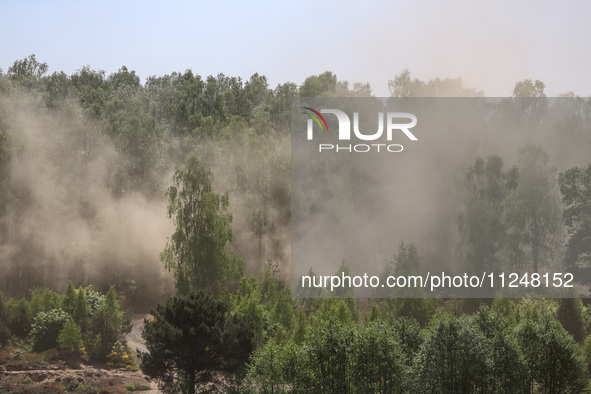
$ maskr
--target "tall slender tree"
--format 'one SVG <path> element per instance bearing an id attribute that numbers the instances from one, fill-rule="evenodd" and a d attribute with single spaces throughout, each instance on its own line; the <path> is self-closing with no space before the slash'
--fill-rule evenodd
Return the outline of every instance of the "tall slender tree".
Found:
<path id="1" fill-rule="evenodd" d="M 199 290 L 214 294 L 219 292 L 226 280 L 239 277 L 243 267 L 243 261 L 229 249 L 229 243 L 234 239 L 231 226 L 232 216 L 228 211 L 229 197 L 227 193 L 221 195 L 213 191 L 211 172 L 199 160 L 195 154 L 191 154 L 186 159 L 185 166 L 176 170 L 173 179 L 174 184 L 168 190 L 167 194 L 169 199 L 168 216 L 175 226 L 175 231 L 169 239 L 160 257 L 165 264 L 166 268 L 174 272 L 176 286 L 181 294 Z"/>

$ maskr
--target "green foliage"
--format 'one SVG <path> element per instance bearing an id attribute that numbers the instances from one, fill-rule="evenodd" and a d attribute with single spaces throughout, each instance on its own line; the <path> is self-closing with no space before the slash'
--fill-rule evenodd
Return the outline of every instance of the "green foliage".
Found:
<path id="1" fill-rule="evenodd" d="M 558 300 L 558 308 L 556 314 L 558 320 L 567 332 L 571 334 L 577 343 L 582 343 L 584 340 L 586 335 L 583 317 L 583 304 L 580 298 L 562 298 Z"/>
<path id="2" fill-rule="evenodd" d="M 249 370 L 249 378 L 253 380 L 257 386 L 258 391 L 268 393 L 279 391 L 279 387 L 283 385 L 286 378 L 282 375 L 290 373 L 283 370 L 281 357 L 286 348 L 284 345 L 277 344 L 274 340 L 270 340 L 260 349 L 253 353 Z"/>
<path id="3" fill-rule="evenodd" d="M 74 312 L 76 301 L 77 296 L 76 291 L 71 281 L 69 281 L 63 294 L 63 298 L 61 304 L 61 309 L 65 312 L 72 316 Z"/>
<path id="4" fill-rule="evenodd" d="M 12 333 L 17 336 L 23 338 L 28 335 L 33 319 L 30 304 L 25 298 L 21 298 L 19 299 L 9 299 L 5 304 L 7 323 Z"/>
<path id="5" fill-rule="evenodd" d="M 335 298 L 325 298 L 321 300 L 321 305 L 317 312 L 311 316 L 311 324 L 315 325 L 328 319 L 337 321 L 343 325 L 351 325 L 354 320 L 354 316 L 351 310 L 351 299 Z"/>
<path id="6" fill-rule="evenodd" d="M 516 338 L 512 330 L 514 326 L 503 316 L 490 312 L 488 308 L 483 306 L 476 313 L 472 318 L 480 331 L 486 339 L 485 344 L 487 348 L 487 355 L 491 368 L 491 384 L 494 392 L 513 392 L 522 391 L 526 389 L 524 382 L 527 372 L 524 358 Z"/>
<path id="7" fill-rule="evenodd" d="M 0 343 L 6 343 L 10 337 L 11 333 L 9 327 L 7 323 L 7 313 L 2 292 L 0 292 Z"/>
<path id="8" fill-rule="evenodd" d="M 531 79 L 529 79 L 522 81 L 518 81 L 515 85 L 513 92 L 513 96 L 516 97 L 528 98 L 535 97 L 546 97 L 545 92 L 544 94 L 545 84 L 537 79 L 534 83 Z"/>
<path id="9" fill-rule="evenodd" d="M 106 121 L 106 132 L 111 138 L 116 149 L 120 154 L 112 165 L 109 183 L 113 195 L 120 197 L 136 192 L 140 192 L 148 198 L 161 197 L 164 171 L 166 171 L 164 129 L 156 122 L 152 99 L 146 92 L 133 90 L 134 82 L 125 80 L 125 78 L 132 78 L 131 74 L 123 75 L 120 70 L 119 74 L 110 76 L 117 85 L 117 91 L 105 104 L 103 115 Z"/>
<path id="10" fill-rule="evenodd" d="M 84 199 L 67 199 L 87 193 L 85 170 L 99 145 L 114 155 L 99 158 L 107 167 L 106 183 L 114 197 L 158 199 L 165 184 L 168 163 L 183 163 L 166 195 L 175 230 L 161 258 L 174 273 L 180 294 L 201 290 L 229 300 L 229 309 L 205 295 L 181 297 L 164 307 L 148 325 L 155 357 L 144 359 L 145 367 L 166 375 L 165 387 L 173 392 L 194 390 L 194 383 L 212 368 L 234 371 L 244 363 L 255 344 L 259 347 L 248 367 L 254 391 L 333 392 L 521 392 L 529 390 L 548 392 L 579 392 L 585 387 L 578 341 L 585 337 L 584 310 L 579 299 L 549 300 L 494 300 L 491 311 L 480 309 L 472 316 L 446 316 L 441 311 L 448 310 L 456 315 L 477 310 L 480 300 L 450 300 L 439 310 L 435 299 L 397 299 L 374 306 L 365 322 L 358 323 L 357 306 L 350 289 L 339 289 L 336 295 L 344 299 L 293 299 L 272 264 L 257 278 L 241 279 L 242 260 L 228 250 L 233 237 L 228 194 L 215 194 L 210 168 L 221 175 L 215 180 L 237 196 L 234 211 L 242 213 L 243 226 L 255 241 L 247 255 L 262 264 L 266 252 L 282 260 L 281 240 L 290 223 L 288 135 L 292 97 L 371 96 L 370 84 L 348 84 L 329 72 L 307 78 L 301 87 L 289 82 L 272 90 L 266 77 L 255 73 L 248 80 L 222 75 L 202 77 L 190 71 L 149 78 L 144 88 L 137 74 L 124 66 L 111 76 L 86 66 L 69 76 L 60 71 L 47 76 L 48 67 L 31 56 L 16 62 L 0 80 L 0 93 L 9 101 L 8 93 L 23 92 L 30 117 L 65 127 L 73 114 L 75 134 L 53 134 L 48 147 L 33 153 L 43 155 L 43 190 L 54 190 L 40 201 L 67 216 L 82 210 L 81 220 L 100 221 Z M 468 269 L 489 271 L 509 265 L 521 268 L 526 260 L 535 268 L 557 261 L 561 238 L 554 174 L 546 154 L 535 146 L 523 149 L 518 171 L 504 169 L 500 156 L 477 159 L 467 172 L 465 206 L 458 224 Z M 4 346 L 9 334 L 26 337 L 31 326 L 31 338 L 35 350 L 60 346 L 79 352 L 82 334 L 92 358 L 119 364 L 126 353 L 119 341 L 122 313 L 114 289 L 106 297 L 89 287 L 76 290 L 69 283 L 62 297 L 46 288 L 33 289 L 30 303 L 24 298 L 0 302 L 0 340 Z M 27 164 L 21 142 L 8 121 L 13 106 L 2 106 L 0 116 L 0 244 L 19 237 L 19 227 L 12 227 L 31 212 L 36 195 L 11 177 Z M 565 207 L 564 219 L 570 234 L 565 263 L 577 274 L 584 272 L 591 261 L 590 167 L 572 168 L 560 174 L 559 183 Z M 19 256 L 2 255 L 15 271 L 5 272 L 3 289 L 22 296 L 31 286 L 53 284 L 43 271 L 59 279 L 64 272 L 37 269 L 39 263 L 52 260 L 54 251 L 41 251 L 33 236 L 17 245 Z M 464 87 L 460 79 L 417 80 L 406 69 L 388 84 L 393 97 L 477 96 L 482 93 Z M 527 97 L 545 98 L 543 82 L 527 80 L 517 83 L 513 92 L 520 122 L 539 122 L 546 108 L 544 100 L 521 100 Z M 402 243 L 395 258 L 385 266 L 384 274 L 408 275 L 420 272 L 418 252 L 413 244 Z M 104 277 L 99 289 L 113 281 L 130 299 L 142 285 L 154 294 L 155 288 L 132 282 L 119 270 L 97 269 Z M 578 98 L 573 109 L 584 115 L 561 114 L 560 125 L 568 134 L 577 122 L 587 122 L 588 102 Z M 69 264 L 86 259 L 86 251 L 55 250 Z M 322 289 L 310 288 L 293 295 L 300 297 L 321 297 Z M 182 360 L 196 361 L 199 372 L 187 373 Z M 75 168 L 76 178 L 62 177 L 61 166 Z M 86 271 L 74 283 L 98 283 Z M 73 152 L 73 158 L 62 160 L 63 152 Z M 224 292 L 238 284 L 238 290 L 232 295 Z M 116 267 L 122 259 L 106 257 Z M 589 339 L 584 344 L 585 355 L 589 355 Z M 349 272 L 344 264 L 336 274 Z M 202 162 L 189 152 L 198 152 Z M 81 184 L 77 190 L 66 185 Z"/>
<path id="11" fill-rule="evenodd" d="M 57 342 L 60 349 L 64 350 L 73 354 L 77 354 L 80 353 L 83 346 L 82 337 L 81 331 L 79 326 L 71 318 L 65 322 L 61 330 L 58 335 Z"/>
<path id="12" fill-rule="evenodd" d="M 90 322 L 90 315 L 91 307 L 87 298 L 85 290 L 81 286 L 77 291 L 76 298 L 74 302 L 74 307 L 71 315 L 74 320 L 79 326 L 82 332 L 86 332 L 89 326 Z"/>
<path id="13" fill-rule="evenodd" d="M 431 318 L 435 312 L 437 301 L 433 298 L 426 298 L 423 289 L 417 288 L 378 288 L 376 292 L 376 296 L 383 297 L 390 297 L 382 305 L 385 312 L 393 314 L 400 317 L 407 317 L 416 319 L 421 325 L 425 325 Z M 421 274 L 420 265 L 420 258 L 415 244 L 411 242 L 407 243 L 401 240 L 397 252 L 390 261 L 385 262 L 379 279 L 384 284 L 389 276 L 412 276 Z"/>
<path id="14" fill-rule="evenodd" d="M 53 73 L 49 76 L 45 77 L 43 81 L 46 95 L 45 100 L 47 107 L 52 109 L 63 108 L 70 91 L 71 81 L 65 73 L 62 71 Z"/>
<path id="15" fill-rule="evenodd" d="M 101 360 L 105 358 L 104 349 L 100 333 L 95 335 L 95 336 L 86 341 L 87 348 L 89 349 L 89 354 L 92 359 L 97 360 Z"/>
<path id="16" fill-rule="evenodd" d="M 270 337 L 285 337 L 292 334 L 295 324 L 295 318 L 290 291 L 268 266 L 262 273 L 258 281 L 254 277 L 241 279 L 236 294 L 230 297 L 230 303 L 231 307 L 230 314 L 234 316 L 242 316 L 247 318 L 253 323 L 255 343 L 260 346 Z"/>
<path id="17" fill-rule="evenodd" d="M 529 375 L 529 387 L 533 388 L 534 381 L 540 385 L 543 392 L 549 393 L 568 392 L 580 392 L 587 387 L 587 367 L 582 350 L 560 324 L 559 322 L 547 314 L 535 322 L 528 319 L 520 323 L 515 332 L 525 357 Z"/>
<path id="18" fill-rule="evenodd" d="M 530 145 L 520 150 L 519 180 L 514 199 L 511 204 L 509 221 L 516 227 L 510 232 L 514 243 L 525 245 L 527 255 L 527 259 L 531 261 L 533 272 L 537 273 L 540 265 L 550 263 L 560 249 L 562 242 L 562 216 L 560 204 L 560 195 L 556 179 L 556 170 L 549 166 L 549 158 L 547 154 L 540 146 Z M 514 260 L 518 258 L 514 253 L 513 255 Z"/>
<path id="19" fill-rule="evenodd" d="M 394 327 L 383 322 L 369 322 L 356 327 L 354 349 L 356 355 L 353 370 L 353 378 L 357 392 L 395 392 L 400 390 L 404 382 L 403 376 L 405 356 L 397 340 Z"/>
<path id="20" fill-rule="evenodd" d="M 117 73 L 111 74 L 108 78 L 109 83 L 111 84 L 114 90 L 126 89 L 134 89 L 140 87 L 140 79 L 132 69 L 131 73 L 126 66 L 122 66 Z"/>
<path id="21" fill-rule="evenodd" d="M 563 197 L 563 203 L 566 207 L 563 214 L 565 223 L 568 229 L 570 236 L 567 246 L 567 250 L 565 262 L 568 268 L 574 268 L 578 261 L 584 262 L 587 266 L 591 263 L 591 243 L 588 241 L 591 236 L 591 163 L 585 168 L 574 167 L 560 173 L 559 178 L 560 190 Z"/>
<path id="22" fill-rule="evenodd" d="M 92 286 L 88 286 L 78 291 L 83 290 L 86 299 L 88 303 L 90 312 L 89 312 L 91 316 L 101 307 L 106 297 L 99 292 L 94 290 L 93 290 Z"/>
<path id="23" fill-rule="evenodd" d="M 175 230 L 160 257 L 168 269 L 174 272 L 176 286 L 181 294 L 187 294 L 191 291 L 204 291 L 214 294 L 221 292 L 227 280 L 239 278 L 243 268 L 243 262 L 238 256 L 228 249 L 228 243 L 232 241 L 233 235 L 231 227 L 232 215 L 228 212 L 229 198 L 227 193 L 221 196 L 213 190 L 211 172 L 200 162 L 195 154 L 189 154 L 184 167 L 176 170 L 173 179 L 174 185 L 169 188 L 167 193 L 169 201 L 168 216 L 175 226 Z"/>
<path id="24" fill-rule="evenodd" d="M 588 335 L 583 344 L 582 350 L 584 355 L 587 366 L 587 373 L 591 372 L 591 335 Z"/>
<path id="25" fill-rule="evenodd" d="M 388 87 L 392 97 L 479 97 L 483 96 L 483 92 L 470 88 L 464 87 L 461 78 L 453 79 L 444 79 L 436 78 L 432 79 L 427 82 L 422 81 L 416 78 L 411 78 L 411 74 L 409 70 L 405 69 L 392 80 L 388 80 Z"/>
<path id="26" fill-rule="evenodd" d="M 51 290 L 46 288 L 35 288 L 33 291 L 33 295 L 30 302 L 31 310 L 32 315 L 34 316 L 41 312 L 46 312 L 51 310 L 61 308 L 60 295 Z"/>
<path id="27" fill-rule="evenodd" d="M 53 309 L 47 312 L 43 311 L 36 314 L 32 325 L 30 333 L 33 350 L 38 352 L 57 347 L 58 336 L 64 325 L 69 320 L 69 315 L 61 309 Z"/>
<path id="28" fill-rule="evenodd" d="M 468 272 L 493 271 L 498 270 L 504 262 L 501 255 L 509 249 L 508 229 L 509 225 L 507 217 L 508 203 L 517 186 L 518 172 L 515 166 L 506 172 L 503 168 L 503 160 L 498 156 L 489 156 L 486 161 L 480 158 L 476 160 L 473 166 L 469 168 L 466 174 L 464 184 L 469 194 L 465 201 L 465 207 L 458 219 L 460 233 Z"/>
<path id="29" fill-rule="evenodd" d="M 503 316 L 511 324 L 515 324 L 517 320 L 516 311 L 516 304 L 515 300 L 508 298 L 495 298 L 492 303 L 491 310 L 494 313 Z"/>
<path id="30" fill-rule="evenodd" d="M 308 349 L 310 357 L 310 367 L 315 380 L 314 384 L 317 392 L 325 392 L 338 393 L 350 392 L 353 386 L 353 376 L 355 356 L 354 349 L 354 333 L 352 325 L 346 324 L 334 318 L 330 319 L 321 319 L 314 324 L 307 341 Z"/>
<path id="31" fill-rule="evenodd" d="M 412 318 L 402 317 L 389 321 L 393 328 L 396 341 L 399 345 L 404 357 L 404 361 L 406 366 L 410 367 L 413 361 L 425 339 L 421 330 L 421 328 L 418 322 Z"/>
<path id="32" fill-rule="evenodd" d="M 516 313 L 518 317 L 518 321 L 531 320 L 536 321 L 545 316 L 551 316 L 555 317 L 558 309 L 558 304 L 556 300 L 548 299 L 544 299 L 522 298 L 516 306 Z"/>
<path id="33" fill-rule="evenodd" d="M 119 368 L 124 368 L 129 370 L 134 368 L 133 362 L 128 353 L 125 345 L 121 341 L 116 341 L 107 357 L 108 361 L 108 365 Z M 137 366 L 135 369 L 137 370 Z"/>
<path id="34" fill-rule="evenodd" d="M 300 97 L 327 97 L 336 96 L 337 86 L 337 77 L 331 72 L 327 71 L 319 75 L 307 77 L 300 88 Z"/>
<path id="35" fill-rule="evenodd" d="M 121 332 L 121 327 L 123 314 L 121 310 L 115 289 L 112 287 L 107 293 L 104 301 L 100 307 L 95 312 L 92 317 L 90 325 L 93 333 L 100 337 L 100 345 L 95 343 L 95 350 L 92 357 L 103 360 L 109 354 L 113 346 L 118 339 Z"/>
<path id="36" fill-rule="evenodd" d="M 111 93 L 110 86 L 105 79 L 105 71 L 92 70 L 89 66 L 84 66 L 70 77 L 73 90 L 81 106 L 89 117 L 93 119 L 100 119 L 105 111 L 105 105 Z"/>
<path id="37" fill-rule="evenodd" d="M 517 343 L 509 330 L 506 321 L 499 316 L 490 314 L 487 309 L 482 309 L 472 317 L 464 316 L 459 317 L 443 316 L 433 324 L 427 338 L 415 360 L 415 378 L 414 382 L 416 390 L 423 392 L 453 393 L 458 392 L 471 392 L 475 389 L 485 392 L 524 392 L 525 365 Z"/>
<path id="38" fill-rule="evenodd" d="M 41 78 L 48 70 L 48 66 L 45 62 L 41 63 L 37 60 L 35 55 L 32 54 L 23 59 L 15 61 L 12 66 L 8 68 L 7 76 L 21 85 L 29 88 L 34 87 Z"/>
<path id="39" fill-rule="evenodd" d="M 292 304 L 291 293 L 289 288 L 286 288 L 279 292 L 278 296 L 269 314 L 270 323 L 276 325 L 280 329 L 288 333 L 292 331 L 295 325 L 295 316 Z"/>
<path id="40" fill-rule="evenodd" d="M 12 145 L 10 135 L 0 128 L 0 213 L 3 217 L 5 215 L 11 199 L 10 181 L 11 173 Z M 5 224 L 4 221 L 0 221 L 0 239 L 4 239 L 7 234 L 6 222 Z"/>
<path id="41" fill-rule="evenodd" d="M 233 363 L 234 359 L 249 353 L 252 346 L 252 329 L 246 320 L 236 320 L 228 324 L 225 304 L 215 300 L 202 292 L 170 298 L 165 304 L 158 305 L 152 312 L 154 318 L 146 323 L 143 335 L 149 352 L 141 355 L 141 369 L 147 375 L 162 380 L 162 389 L 168 392 L 176 392 L 193 393 L 197 383 L 206 379 L 213 369 L 220 368 Z"/>
<path id="42" fill-rule="evenodd" d="M 231 296 L 231 315 L 238 317 L 242 317 L 250 319 L 253 328 L 254 336 L 254 343 L 258 346 L 262 345 L 267 338 L 267 331 L 269 328 L 269 314 L 261 300 L 257 287 L 256 279 L 252 277 L 250 278 L 242 278 L 239 284 L 236 294 Z"/>
<path id="43" fill-rule="evenodd" d="M 415 360 L 416 391 L 421 392 L 453 393 L 460 392 L 470 392 L 472 387 L 487 387 L 487 383 L 489 372 L 487 363 L 486 350 L 484 346 L 484 338 L 467 317 L 456 318 L 449 316 L 443 316 L 440 320 L 434 323 L 427 338 Z"/>

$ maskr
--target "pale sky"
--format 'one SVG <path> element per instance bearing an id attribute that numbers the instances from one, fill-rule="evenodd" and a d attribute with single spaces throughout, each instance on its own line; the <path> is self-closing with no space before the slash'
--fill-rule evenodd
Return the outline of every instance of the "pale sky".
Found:
<path id="1" fill-rule="evenodd" d="M 331 70 L 341 80 L 370 83 L 377 96 L 389 95 L 387 82 L 407 67 L 419 79 L 462 77 L 466 86 L 485 91 L 486 96 L 509 96 L 516 81 L 529 78 L 543 80 L 548 97 L 571 90 L 582 96 L 591 95 L 591 2 L 587 1 L 434 1 L 224 1 L 118 1 L 104 0 L 95 2 L 71 1 L 41 1 L 3 2 L 0 6 L 0 66 L 5 72 L 14 61 L 35 53 L 38 60 L 48 63 L 51 72 L 62 71 L 71 74 L 84 65 L 111 73 L 125 65 L 144 79 L 151 75 L 162 75 L 190 68 L 203 77 L 220 73 L 246 79 L 256 72 L 267 76 L 271 86 L 290 81 L 300 84 L 308 76 Z"/>

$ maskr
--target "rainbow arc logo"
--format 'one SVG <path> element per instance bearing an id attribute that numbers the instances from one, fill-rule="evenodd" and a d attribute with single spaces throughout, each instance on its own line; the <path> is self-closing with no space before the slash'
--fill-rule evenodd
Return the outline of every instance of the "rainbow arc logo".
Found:
<path id="1" fill-rule="evenodd" d="M 305 112 L 307 111 L 302 112 L 302 113 L 307 115 L 314 119 L 318 124 L 320 127 L 322 131 L 323 129 L 322 123 L 320 121 L 321 119 L 328 132 L 328 127 L 326 122 L 323 116 L 317 111 L 311 108 L 307 107 L 302 107 L 302 108 L 312 112 Z"/>

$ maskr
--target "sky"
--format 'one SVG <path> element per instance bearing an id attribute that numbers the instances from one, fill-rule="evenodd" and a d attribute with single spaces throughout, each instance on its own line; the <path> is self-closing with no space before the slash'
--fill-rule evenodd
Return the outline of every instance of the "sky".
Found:
<path id="1" fill-rule="evenodd" d="M 570 91 L 582 96 L 591 96 L 591 22 L 591 1 L 483 1 L 473 0 L 423 1 L 255 1 L 118 1 L 104 0 L 92 2 L 70 1 L 41 1 L 3 2 L 0 6 L 0 67 L 6 72 L 13 62 L 32 54 L 49 65 L 49 72 L 62 71 L 71 74 L 85 65 L 111 73 L 125 65 L 142 78 L 190 69 L 204 77 L 221 73 L 246 79 L 255 73 L 266 75 L 272 87 L 289 81 L 301 84 L 308 76 L 330 71 L 343 81 L 370 83 L 376 96 L 388 96 L 388 82 L 407 67 L 415 78 L 426 80 L 437 78 L 462 78 L 465 86 L 483 90 L 486 96 L 510 96 L 516 82 L 524 79 L 541 80 L 546 84 L 546 95 L 551 96 Z"/>

